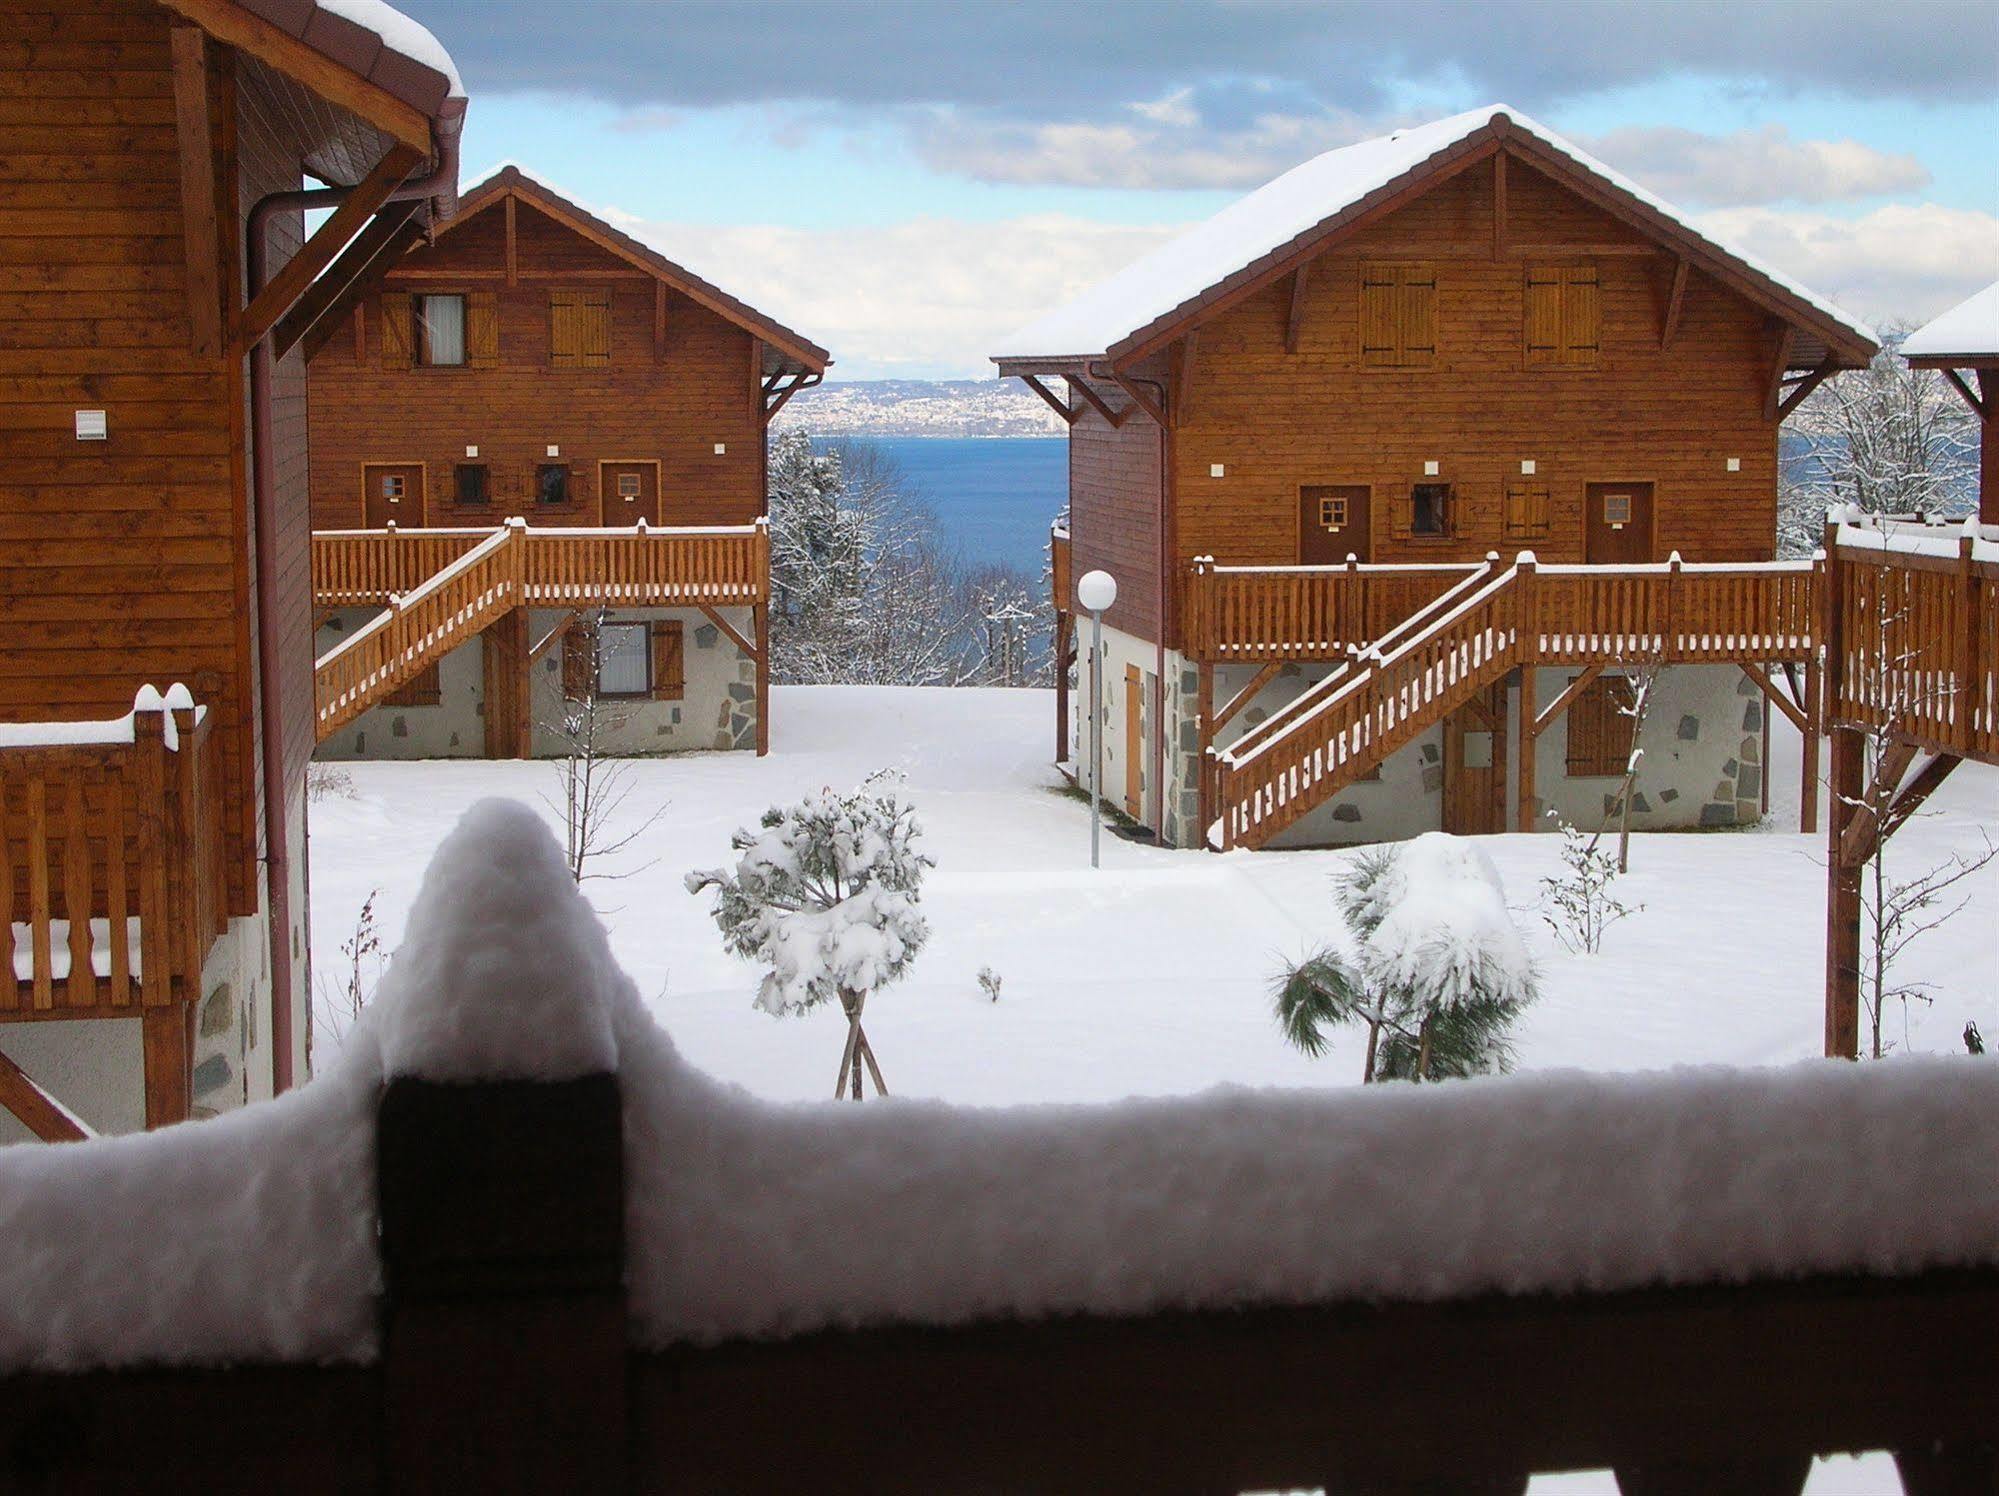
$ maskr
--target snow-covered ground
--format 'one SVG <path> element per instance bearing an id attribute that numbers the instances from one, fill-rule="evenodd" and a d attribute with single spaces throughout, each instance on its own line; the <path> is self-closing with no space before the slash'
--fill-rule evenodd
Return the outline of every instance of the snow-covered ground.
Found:
<path id="1" fill-rule="evenodd" d="M 617 954 L 684 1055 L 701 1068 L 773 1100 L 828 1097 L 841 1054 L 843 1022 L 830 1007 L 780 1021 L 751 1006 L 760 972 L 723 953 L 708 906 L 681 886 L 686 871 L 730 863 L 729 834 L 773 804 L 825 786 L 845 788 L 885 765 L 903 769 L 937 864 L 922 893 L 934 935 L 909 978 L 870 1003 L 867 1024 L 891 1091 L 986 1105 L 1193 1093 L 1220 1082 L 1305 1087 L 1354 1085 L 1361 1069 L 1361 1035 L 1344 1036 L 1317 1061 L 1286 1048 L 1272 1018 L 1269 982 L 1279 961 L 1337 937 L 1328 881 L 1351 853 L 1177 853 L 1106 836 L 1102 870 L 1089 869 L 1086 813 L 1046 764 L 1053 715 L 1046 692 L 779 688 L 772 756 L 691 755 L 630 764 L 629 820 L 659 814 L 643 845 L 605 868 L 625 875 L 588 885 Z M 1762 831 L 1638 835 L 1620 897 L 1645 909 L 1613 928 L 1599 957 L 1568 955 L 1539 920 L 1539 880 L 1557 871 L 1558 837 L 1485 838 L 1544 983 L 1518 1037 L 1519 1068 L 1650 1069 L 1686 1063 L 1763 1065 L 1807 1059 L 1820 1051 L 1824 877 L 1822 839 L 1794 834 L 1798 741 L 1777 738 L 1772 821 Z M 395 946 L 430 852 L 471 802 L 498 793 L 547 808 L 558 774 L 549 763 L 343 764 L 353 793 L 320 798 L 310 812 L 315 972 L 323 995 L 344 981 L 354 917 L 372 890 L 386 946 Z M 1971 883 L 1969 907 L 1907 955 L 1902 975 L 1929 983 L 1935 1001 L 1889 1023 L 1898 1050 L 1956 1052 L 1967 1019 L 1999 1040 L 1999 864 Z M 1973 765 L 1959 772 L 1891 845 L 1891 861 L 1913 870 L 1999 834 L 1999 774 Z M 1807 1490 L 1844 1496 L 1899 1489 L 1886 1456 L 1821 1461 Z M 1580 1496 L 1616 1489 L 1607 1472 L 1537 1480 L 1533 1490 Z M 1003 978 L 997 1003 L 980 992 L 982 966 Z"/>
<path id="2" fill-rule="evenodd" d="M 770 805 L 825 786 L 846 788 L 884 764 L 902 768 L 938 865 L 923 889 L 934 936 L 908 979 L 869 1004 L 868 1030 L 892 1092 L 987 1104 L 1190 1093 L 1219 1082 L 1329 1087 L 1358 1081 L 1363 1040 L 1356 1030 L 1315 1061 L 1285 1047 L 1272 1018 L 1268 986 L 1276 964 L 1337 936 L 1328 880 L 1351 853 L 1185 853 L 1104 837 L 1102 870 L 1089 868 L 1086 808 L 1054 792 L 1047 693 L 826 687 L 776 690 L 773 753 L 681 756 L 630 763 L 632 817 L 662 813 L 642 848 L 608 865 L 629 875 L 589 885 L 618 955 L 684 1053 L 699 1066 L 771 1099 L 830 1095 L 845 1029 L 833 1010 L 780 1021 L 751 1007 L 759 971 L 724 953 L 705 897 L 685 893 L 684 873 L 729 862 L 729 834 Z M 1762 831 L 1638 835 L 1620 897 L 1645 909 L 1614 927 L 1597 957 L 1566 954 L 1538 918 L 1539 880 L 1557 871 L 1558 838 L 1544 834 L 1484 839 L 1543 976 L 1543 995 L 1518 1032 L 1519 1068 L 1645 1069 L 1684 1063 L 1771 1064 L 1807 1058 L 1821 1049 L 1823 839 L 1795 834 L 1797 740 L 1774 740 L 1773 818 Z M 498 793 L 543 806 L 558 784 L 550 763 L 430 762 L 345 764 L 355 795 L 321 798 L 310 810 L 315 975 L 321 989 L 341 983 L 349 964 L 339 948 L 371 889 L 387 946 L 393 948 L 430 851 L 473 800 Z M 1888 1031 L 1899 1050 L 1957 1052 L 1967 1019 L 1999 1041 L 1999 863 L 1973 881 L 1969 908 L 1913 948 L 1899 973 L 1931 984 L 1933 1004 L 1891 1009 Z M 1999 772 L 1966 765 L 1891 843 L 1890 864 L 1915 869 L 1999 834 Z M 997 1003 L 982 996 L 977 973 L 989 965 L 1003 980 Z"/>

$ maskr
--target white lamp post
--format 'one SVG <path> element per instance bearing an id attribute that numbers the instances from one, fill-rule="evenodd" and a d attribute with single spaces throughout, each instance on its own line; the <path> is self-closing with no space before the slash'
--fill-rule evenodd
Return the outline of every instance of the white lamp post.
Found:
<path id="1" fill-rule="evenodd" d="M 1075 587 L 1078 605 L 1092 616 L 1091 683 L 1091 734 L 1089 774 L 1091 798 L 1091 861 L 1093 869 L 1099 866 L 1102 721 L 1104 706 L 1101 689 L 1102 659 L 1102 616 L 1115 602 L 1117 591 L 1115 579 L 1104 570 L 1093 570 L 1082 576 Z M 1136 751 L 1129 744 L 1128 751 Z"/>

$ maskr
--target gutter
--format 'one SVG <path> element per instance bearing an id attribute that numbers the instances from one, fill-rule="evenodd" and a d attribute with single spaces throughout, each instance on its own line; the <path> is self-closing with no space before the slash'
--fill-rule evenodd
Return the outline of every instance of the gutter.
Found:
<path id="1" fill-rule="evenodd" d="M 290 857 L 283 744 L 282 673 L 275 643 L 278 631 L 277 485 L 271 400 L 270 331 L 247 350 L 252 456 L 251 470 L 261 766 L 264 806 L 267 937 L 271 958 L 271 1022 L 273 1095 L 289 1090 L 294 1081 L 292 952 L 289 900 Z M 246 223 L 247 305 L 264 289 L 268 275 L 266 236 L 271 220 L 280 213 L 336 207 L 355 191 L 352 187 L 284 190 L 263 196 L 251 207 Z M 434 153 L 432 170 L 420 179 L 404 181 L 382 204 L 434 197 L 455 205 L 463 100 L 454 100 L 458 110 L 433 121 Z"/>

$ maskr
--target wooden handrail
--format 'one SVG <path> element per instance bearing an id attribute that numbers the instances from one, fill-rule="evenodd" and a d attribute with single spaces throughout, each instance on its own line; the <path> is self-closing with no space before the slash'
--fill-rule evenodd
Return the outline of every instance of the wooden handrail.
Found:
<path id="1" fill-rule="evenodd" d="M 1243 567 L 1215 565 L 1210 558 L 1198 558 L 1184 578 L 1186 652 L 1191 658 L 1217 663 L 1267 663 L 1272 661 L 1342 659 L 1353 648 L 1368 644 L 1479 570 L 1478 564 L 1393 566 L 1358 563 L 1318 567 Z"/>
<path id="2" fill-rule="evenodd" d="M 220 792 L 221 752 L 210 743 L 212 719 L 205 711 L 146 703 L 120 722 L 62 726 L 72 741 L 0 746 L 0 899 L 10 914 L 0 930 L 0 1017 L 60 1017 L 73 1012 L 137 1011 L 199 996 L 202 967 L 226 923 Z"/>
<path id="3" fill-rule="evenodd" d="M 1777 563 L 1691 567 L 1674 562 L 1644 567 L 1538 567 L 1525 554 L 1516 565 L 1380 655 L 1362 661 L 1265 730 L 1214 754 L 1215 798 L 1223 847 L 1263 844 L 1512 669 L 1542 665 L 1605 664 L 1651 659 L 1667 664 L 1802 658 L 1815 646 L 1817 573 L 1809 564 Z"/>

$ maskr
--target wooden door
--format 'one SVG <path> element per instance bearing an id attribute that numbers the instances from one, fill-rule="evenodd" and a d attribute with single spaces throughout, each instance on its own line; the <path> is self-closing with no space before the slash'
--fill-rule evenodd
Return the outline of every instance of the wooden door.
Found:
<path id="1" fill-rule="evenodd" d="M 1308 485 L 1300 487 L 1299 562 L 1304 565 L 1342 565 L 1350 554 L 1364 562 L 1371 559 L 1370 490 L 1366 485 Z"/>
<path id="2" fill-rule="evenodd" d="M 393 522 L 400 528 L 420 528 L 425 522 L 425 471 L 422 464 L 383 464 L 364 464 L 362 469 L 364 520 L 365 528 L 380 529 Z"/>
<path id="3" fill-rule="evenodd" d="M 1641 564 L 1652 560 L 1653 490 L 1652 483 L 1593 483 L 1586 485 L 1586 560 L 1591 565 Z"/>
<path id="4" fill-rule="evenodd" d="M 660 525 L 658 466 L 652 462 L 606 462 L 600 463 L 601 523 L 607 527 L 620 528 L 634 526 L 642 520 L 650 526 Z"/>
<path id="5" fill-rule="evenodd" d="M 1125 681 L 1125 728 L 1126 762 L 1124 807 L 1127 814 L 1135 820 L 1143 820 L 1143 680 L 1141 672 L 1136 665 L 1127 665 Z"/>
<path id="6" fill-rule="evenodd" d="M 1495 834 L 1505 829 L 1507 737 L 1506 687 L 1503 682 L 1480 693 L 1447 718 L 1444 725 L 1444 777 L 1442 829 L 1458 835 Z"/>

